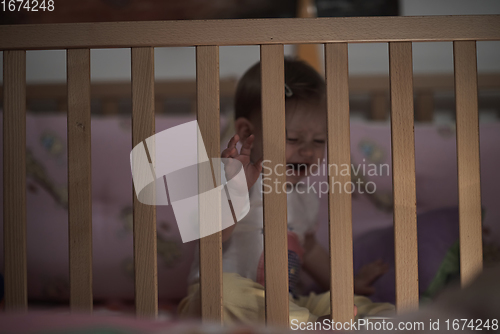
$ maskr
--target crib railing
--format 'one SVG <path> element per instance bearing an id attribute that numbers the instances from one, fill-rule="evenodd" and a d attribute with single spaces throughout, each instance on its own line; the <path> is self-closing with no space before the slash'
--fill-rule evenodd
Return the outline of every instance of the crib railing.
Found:
<path id="1" fill-rule="evenodd" d="M 389 115 L 389 78 L 385 75 L 349 75 L 350 109 L 351 115 L 362 110 L 368 120 L 379 121 L 385 121 Z M 452 93 L 454 89 L 454 76 L 450 74 L 436 73 L 438 74 L 414 74 L 413 82 L 415 101 L 415 108 L 414 113 L 416 122 L 433 122 L 434 114 L 437 110 L 449 110 L 455 108 L 455 101 L 446 93 Z M 196 110 L 196 80 L 161 80 L 155 79 L 155 111 L 156 115 L 164 113 L 165 109 L 176 114 L 194 114 Z M 121 113 L 131 111 L 131 82 L 121 81 L 91 82 L 91 95 L 92 113 L 107 115 L 117 115 Z M 26 84 L 26 110 L 34 112 L 53 111 L 67 112 L 67 87 L 66 82 L 56 83 Z M 486 92 L 500 91 L 500 73 L 482 73 L 478 72 L 479 112 L 483 109 L 489 110 L 498 108 L 499 97 L 480 94 Z M 220 92 L 221 114 L 224 107 L 230 105 L 233 101 L 236 85 L 236 78 L 220 78 Z M 0 104 L 3 105 L 3 85 L 0 85 Z M 363 96 L 370 97 L 364 101 Z"/>
<path id="2" fill-rule="evenodd" d="M 0 48 L 4 53 L 4 211 L 5 300 L 7 310 L 27 310 L 26 229 L 26 50 L 67 48 L 69 229 L 71 309 L 92 311 L 92 273 L 90 117 L 90 48 L 129 47 L 132 51 L 132 112 L 133 146 L 154 134 L 154 47 L 173 46 L 196 46 L 197 90 L 197 118 L 210 157 L 219 157 L 219 67 L 218 47 L 224 45 L 261 45 L 263 133 L 263 155 L 279 173 L 264 182 L 284 184 L 285 178 L 279 170 L 285 165 L 285 125 L 283 44 L 324 43 L 328 120 L 328 164 L 350 164 L 348 77 L 348 43 L 365 42 L 387 42 L 389 46 L 396 272 L 396 302 L 399 312 L 418 308 L 418 281 L 413 104 L 412 41 L 453 41 L 456 98 L 461 270 L 462 285 L 467 285 L 482 269 L 481 213 L 477 92 L 476 41 L 500 40 L 500 15 L 480 16 L 289 19 L 99 23 L 0 26 Z M 263 194 L 267 322 L 274 325 L 288 326 L 288 298 L 286 193 Z M 347 321 L 353 318 L 352 237 L 351 198 L 349 193 L 329 193 L 331 289 L 332 317 L 337 321 Z M 136 311 L 139 316 L 157 315 L 156 224 L 155 208 L 140 203 L 134 196 L 134 240 Z M 222 322 L 222 253 L 221 232 L 200 239 L 200 262 L 202 317 L 208 320 Z M 350 178 L 336 175 L 337 181 L 350 182 Z M 330 190 L 333 186 L 333 175 L 329 175 Z"/>

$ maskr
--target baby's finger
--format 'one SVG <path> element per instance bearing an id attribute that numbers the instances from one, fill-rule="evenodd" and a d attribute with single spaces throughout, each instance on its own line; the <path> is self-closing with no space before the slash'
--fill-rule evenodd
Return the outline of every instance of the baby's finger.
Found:
<path id="1" fill-rule="evenodd" d="M 224 158 L 233 158 L 237 156 L 237 149 L 234 147 L 230 148 L 226 148 L 221 154 L 221 157 Z"/>
<path id="2" fill-rule="evenodd" d="M 236 143 L 237 144 L 239 140 L 239 137 L 236 133 L 230 140 L 228 143 L 227 148 L 229 148 L 236 147 Z"/>
<path id="3" fill-rule="evenodd" d="M 389 269 L 389 264 L 385 262 L 381 259 L 380 259 L 376 261 L 377 266 L 379 269 L 380 270 L 385 272 L 386 271 Z"/>
<path id="4" fill-rule="evenodd" d="M 259 173 L 262 171 L 262 166 L 263 158 L 260 158 L 255 164 L 255 166 Z"/>
<path id="5" fill-rule="evenodd" d="M 240 153 L 242 155 L 250 156 L 251 150 L 253 143 L 254 139 L 254 135 L 252 134 L 246 139 L 241 148 Z"/>

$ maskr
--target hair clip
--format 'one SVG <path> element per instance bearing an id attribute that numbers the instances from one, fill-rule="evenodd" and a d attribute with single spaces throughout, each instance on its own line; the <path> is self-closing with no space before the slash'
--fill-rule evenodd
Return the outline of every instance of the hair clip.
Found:
<path id="1" fill-rule="evenodd" d="M 293 94 L 293 92 L 287 84 L 285 82 L 285 96 L 287 97 L 291 97 Z"/>

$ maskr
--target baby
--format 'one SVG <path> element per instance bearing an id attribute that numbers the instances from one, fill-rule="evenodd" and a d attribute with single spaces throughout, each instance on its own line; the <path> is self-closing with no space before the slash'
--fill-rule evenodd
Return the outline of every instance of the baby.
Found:
<path id="1" fill-rule="evenodd" d="M 313 292 L 308 296 L 299 296 L 297 286 L 300 271 L 304 268 L 325 290 L 329 289 L 329 254 L 316 240 L 315 235 L 318 219 L 319 202 L 316 194 L 308 191 L 301 180 L 315 172 L 324 156 L 327 137 L 325 84 L 323 78 L 311 67 L 302 61 L 285 59 L 286 160 L 288 240 L 288 263 L 290 302 L 290 321 L 309 322 L 330 315 L 330 292 L 317 295 Z M 262 159 L 262 135 L 260 62 L 246 72 L 238 84 L 235 100 L 235 126 L 236 134 L 222 153 L 222 158 L 237 159 L 242 163 L 248 185 L 250 201 L 250 212 L 237 223 L 222 231 L 223 249 L 223 288 L 224 324 L 265 322 L 265 319 L 262 198 L 262 192 L 277 190 L 274 184 L 272 190 L 262 184 L 262 180 L 271 172 Z M 199 314 L 198 260 L 195 260 L 190 278 L 194 284 L 190 286 L 189 296 L 182 301 L 179 307 L 180 314 Z M 388 269 L 384 264 L 378 262 L 370 265 L 354 280 L 356 293 L 367 294 L 371 292 L 371 283 Z M 355 297 L 360 315 L 372 315 L 384 311 L 393 311 L 393 306 L 389 304 L 374 304 L 364 297 Z M 238 142 L 243 143 L 239 153 L 236 147 Z M 277 189 L 283 191 L 283 185 L 278 185 Z"/>

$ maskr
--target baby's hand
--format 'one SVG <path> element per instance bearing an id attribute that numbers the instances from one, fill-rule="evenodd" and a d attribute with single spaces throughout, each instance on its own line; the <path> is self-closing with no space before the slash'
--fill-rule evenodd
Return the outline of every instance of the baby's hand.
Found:
<path id="1" fill-rule="evenodd" d="M 381 260 L 377 260 L 362 267 L 354 278 L 354 290 L 355 294 L 360 295 L 364 295 L 368 296 L 374 293 L 375 289 L 372 285 L 375 281 L 388 271 L 389 266 Z"/>
<path id="2" fill-rule="evenodd" d="M 236 147 L 240 137 L 236 134 L 230 140 L 226 149 L 222 152 L 221 157 L 229 160 L 224 166 L 227 180 L 228 180 L 235 176 L 239 170 L 239 165 L 230 163 L 232 159 L 238 160 L 242 165 L 246 177 L 248 189 L 250 189 L 257 180 L 262 170 L 262 158 L 254 164 L 250 161 L 250 155 L 254 139 L 254 135 L 250 135 L 243 144 L 239 153 Z"/>

